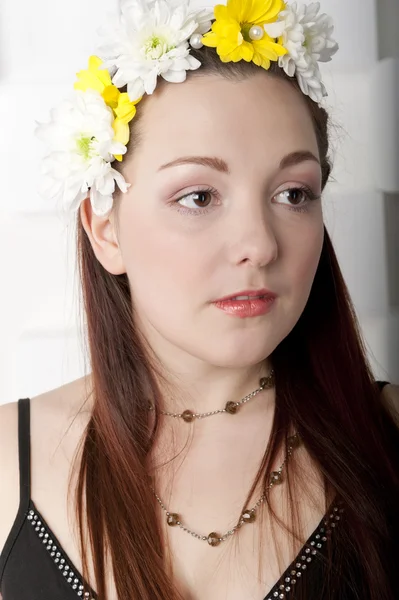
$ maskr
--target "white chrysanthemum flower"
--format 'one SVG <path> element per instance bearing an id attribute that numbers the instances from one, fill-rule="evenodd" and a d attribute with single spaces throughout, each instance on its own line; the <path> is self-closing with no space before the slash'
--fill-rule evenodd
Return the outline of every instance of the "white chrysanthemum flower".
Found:
<path id="1" fill-rule="evenodd" d="M 188 0 L 173 0 L 172 2 L 163 0 L 122 0 L 120 17 L 110 21 L 109 25 L 100 29 L 99 33 L 107 37 L 108 41 L 98 47 L 97 52 L 104 62 L 103 67 L 108 69 L 113 76 L 112 83 L 120 88 L 126 85 L 130 101 L 135 101 L 145 94 L 152 94 L 156 86 L 158 76 L 162 76 L 165 80 L 176 83 L 185 81 L 187 70 L 197 69 L 201 63 L 191 55 L 188 40 L 193 33 L 206 33 L 211 27 L 212 10 L 205 9 L 188 14 Z"/>
<path id="2" fill-rule="evenodd" d="M 66 212 L 76 211 L 90 188 L 90 200 L 95 214 L 103 216 L 112 208 L 115 181 L 122 191 L 126 192 L 129 186 L 119 172 L 112 168 L 111 163 L 117 155 L 126 154 L 126 146 L 114 140 L 115 133 L 112 125 L 114 118 L 112 111 L 105 103 L 101 95 L 94 90 L 82 91 L 76 89 L 70 99 L 65 100 L 57 107 L 51 110 L 51 119 L 49 123 L 37 123 L 36 136 L 47 144 L 48 151 L 42 162 L 43 180 L 39 191 L 44 198 L 59 202 Z"/>
<path id="3" fill-rule="evenodd" d="M 282 43 L 289 53 L 279 58 L 279 64 L 290 77 L 296 75 L 300 87 L 303 93 L 309 95 L 314 101 L 318 102 L 328 94 L 323 83 L 318 62 L 328 62 L 337 51 L 339 47 L 336 41 L 331 37 L 334 29 L 332 18 L 324 13 L 319 15 L 320 2 L 314 2 L 308 5 L 293 2 L 291 6 L 286 3 L 286 8 L 279 13 L 277 24 L 264 25 L 264 29 L 268 33 L 268 28 L 283 22 L 285 26 L 282 35 Z"/>

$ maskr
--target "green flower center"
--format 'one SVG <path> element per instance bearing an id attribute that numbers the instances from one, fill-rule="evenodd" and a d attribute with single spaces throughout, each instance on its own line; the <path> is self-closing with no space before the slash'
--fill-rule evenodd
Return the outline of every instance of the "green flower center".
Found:
<path id="1" fill-rule="evenodd" d="M 246 42 L 253 42 L 249 35 L 249 31 L 253 25 L 252 23 L 242 23 L 241 26 L 241 33 L 243 37 Z"/>
<path id="2" fill-rule="evenodd" d="M 76 140 L 76 142 L 79 154 L 83 156 L 85 160 L 88 160 L 95 154 L 93 146 L 93 140 L 97 139 L 93 136 L 89 137 L 89 136 L 82 135 L 81 137 Z"/>
<path id="3" fill-rule="evenodd" d="M 161 58 L 165 54 L 174 48 L 175 48 L 175 45 L 170 45 L 166 37 L 160 34 L 154 34 L 148 38 L 145 43 L 143 49 L 144 54 L 148 59 L 152 60 Z"/>

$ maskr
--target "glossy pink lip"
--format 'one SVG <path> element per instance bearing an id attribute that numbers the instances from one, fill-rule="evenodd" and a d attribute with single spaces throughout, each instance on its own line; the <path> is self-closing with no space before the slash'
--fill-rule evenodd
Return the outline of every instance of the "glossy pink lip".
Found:
<path id="1" fill-rule="evenodd" d="M 263 315 L 269 312 L 274 304 L 275 300 L 275 296 L 268 296 L 261 298 L 256 298 L 245 300 L 231 300 L 231 299 L 213 302 L 213 304 L 218 308 L 229 315 L 241 318 L 255 317 Z"/>
<path id="2" fill-rule="evenodd" d="M 224 301 L 229 300 L 238 296 L 250 296 L 248 297 L 257 296 L 266 296 L 270 299 L 271 298 L 275 298 L 276 294 L 265 288 L 257 290 L 249 290 L 239 291 L 228 296 L 223 297 L 216 300 L 213 302 L 220 302 Z"/>

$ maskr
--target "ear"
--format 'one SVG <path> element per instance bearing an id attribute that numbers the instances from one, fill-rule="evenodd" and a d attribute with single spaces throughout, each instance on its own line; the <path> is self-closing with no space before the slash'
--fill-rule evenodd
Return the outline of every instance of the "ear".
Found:
<path id="1" fill-rule="evenodd" d="M 115 275 L 122 274 L 126 272 L 123 261 L 116 232 L 115 219 L 115 215 L 112 211 L 109 216 L 100 217 L 93 212 L 89 196 L 82 201 L 80 208 L 79 207 L 82 224 L 89 239 L 95 255 L 98 260 L 106 270 Z"/>

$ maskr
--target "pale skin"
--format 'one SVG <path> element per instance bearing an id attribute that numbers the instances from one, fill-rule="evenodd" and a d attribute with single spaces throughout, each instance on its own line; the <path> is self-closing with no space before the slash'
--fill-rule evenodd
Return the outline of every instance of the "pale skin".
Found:
<path id="1" fill-rule="evenodd" d="M 259 377 L 270 372 L 269 356 L 296 324 L 307 302 L 323 244 L 323 218 L 321 201 L 281 193 L 305 185 L 320 197 L 321 175 L 316 139 L 305 104 L 288 83 L 261 74 L 239 84 L 209 76 L 157 90 L 143 106 L 143 142 L 138 153 L 124 164 L 124 177 L 133 185 L 122 198 L 118 224 L 113 213 L 108 218 L 94 215 L 88 199 L 81 204 L 82 221 L 98 260 L 112 274 L 128 273 L 138 323 L 180 393 L 166 398 L 168 410 L 189 408 L 203 412 L 223 407 L 227 400 L 238 400 L 258 387 Z M 273 389 L 261 392 L 235 416 L 217 415 L 194 424 L 192 442 L 180 458 L 157 470 L 157 489 L 166 504 L 183 515 L 187 523 L 198 532 L 227 531 L 238 515 L 268 441 L 276 396 Z M 178 585 L 187 600 L 262 600 L 302 546 L 298 543 L 294 554 L 285 531 L 276 528 L 283 568 L 279 567 L 273 545 L 268 543 L 270 529 L 266 521 L 261 528 L 256 524 L 241 529 L 239 547 L 229 541 L 214 549 L 177 529 L 165 527 Z M 74 523 L 66 511 L 67 484 L 72 457 L 90 414 L 91 399 L 75 419 L 85 398 L 89 376 L 31 398 L 32 497 L 76 567 L 82 569 Z M 16 401 L 0 407 L 0 480 L 4 483 L 0 500 L 0 549 L 4 544 L 18 509 L 19 495 Z M 228 316 L 209 303 L 214 299 L 245 289 L 267 287 L 279 295 L 273 309 L 265 316 L 243 319 Z M 325 512 L 320 475 L 302 447 L 294 455 L 313 495 L 314 502 L 300 498 L 304 539 L 310 535 Z M 165 417 L 159 441 L 152 455 L 154 465 L 173 456 L 183 447 L 192 426 Z M 229 174 L 204 165 L 188 164 L 158 170 L 160 166 L 183 156 L 217 157 L 228 165 Z M 281 159 L 295 151 L 307 151 L 316 157 L 280 170 Z M 271 498 L 279 515 L 285 517 L 285 486 L 273 488 Z M 184 196 L 183 205 L 200 212 L 200 199 L 210 211 L 196 215 L 179 212 L 171 200 Z M 382 395 L 391 407 L 399 403 L 399 386 L 386 386 Z M 256 568 L 259 535 L 265 540 L 260 579 Z M 212 186 L 218 193 L 195 197 L 189 193 Z M 117 600 L 110 569 L 107 582 L 110 600 Z M 307 206 L 303 212 L 291 211 L 290 206 Z M 282 463 L 283 453 L 274 467 Z"/>

